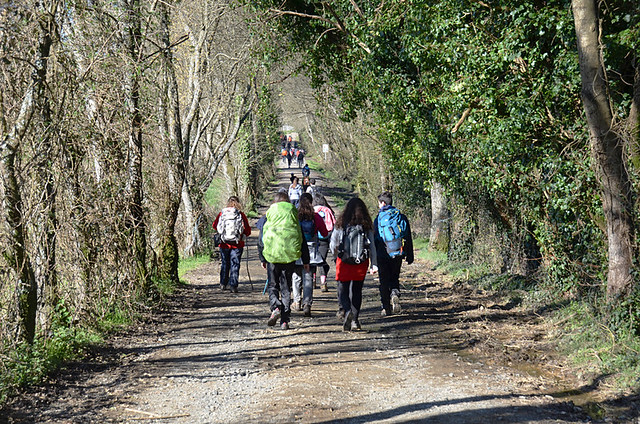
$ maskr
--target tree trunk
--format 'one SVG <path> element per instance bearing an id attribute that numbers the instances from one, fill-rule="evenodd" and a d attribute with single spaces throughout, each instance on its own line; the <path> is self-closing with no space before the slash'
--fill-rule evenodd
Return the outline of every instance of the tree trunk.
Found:
<path id="1" fill-rule="evenodd" d="M 182 129 L 180 115 L 178 87 L 171 48 L 169 29 L 169 13 L 165 2 L 159 2 L 161 17 L 161 26 L 163 51 L 162 55 L 166 86 L 166 96 L 161 96 L 161 103 L 166 105 L 161 115 L 168 118 L 166 128 L 162 133 L 168 135 L 168 142 L 165 147 L 165 168 L 167 172 L 165 207 L 161 219 L 163 226 L 160 244 L 159 271 L 159 278 L 179 284 L 178 269 L 178 248 L 175 236 L 175 226 L 179 209 L 184 178 Z"/>
<path id="2" fill-rule="evenodd" d="M 449 247 L 450 238 L 449 223 L 450 214 L 447 208 L 447 200 L 444 194 L 444 190 L 442 186 L 439 182 L 433 181 L 431 191 L 431 221 L 429 247 L 432 250 L 443 252 L 447 252 Z"/>
<path id="3" fill-rule="evenodd" d="M 572 6 L 576 31 L 582 86 L 581 95 L 590 133 L 591 145 L 591 153 L 598 178 L 601 186 L 608 241 L 608 255 L 609 267 L 607 279 L 607 297 L 610 302 L 629 293 L 632 286 L 631 272 L 633 255 L 634 229 L 631 211 L 631 188 L 623 153 L 624 140 L 613 129 L 613 116 L 599 38 L 600 30 L 597 0 L 572 0 Z"/>
<path id="4" fill-rule="evenodd" d="M 2 139 L 0 143 L 0 176 L 4 190 L 3 203 L 3 210 L 7 212 L 5 218 L 9 231 L 6 249 L 2 253 L 12 271 L 15 272 L 18 322 L 16 333 L 16 338 L 31 344 L 35 336 L 37 304 L 37 285 L 31 262 L 25 247 L 25 229 L 23 220 L 24 212 L 22 197 L 18 183 L 15 165 L 16 153 L 34 112 L 33 86 L 27 92 L 22 102 L 21 109 L 12 129 L 8 130 L 5 118 L 5 112 L 2 107 L 4 101 L 0 91 L 0 110 Z"/>
<path id="5" fill-rule="evenodd" d="M 126 13 L 124 25 L 124 38 L 129 60 L 129 68 L 127 74 L 127 95 L 126 103 L 128 107 L 129 119 L 127 178 L 126 191 L 128 210 L 127 226 L 131 239 L 132 252 L 135 269 L 135 282 L 141 288 L 144 295 L 150 294 L 151 287 L 146 265 L 146 233 L 142 202 L 143 198 L 142 159 L 143 152 L 142 139 L 142 118 L 140 108 L 140 81 L 139 70 L 140 52 L 142 39 L 141 32 L 140 0 L 122 0 L 122 6 Z"/>

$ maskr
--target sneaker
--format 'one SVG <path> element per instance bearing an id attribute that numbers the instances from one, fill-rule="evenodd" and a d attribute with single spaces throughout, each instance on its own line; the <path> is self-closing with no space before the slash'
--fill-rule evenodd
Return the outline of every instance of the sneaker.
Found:
<path id="1" fill-rule="evenodd" d="M 270 317 L 268 320 L 267 324 L 270 326 L 274 326 L 281 315 L 280 309 L 279 308 L 275 308 L 272 312 Z"/>
<path id="2" fill-rule="evenodd" d="M 351 331 L 359 331 L 361 330 L 361 326 L 359 322 L 360 321 L 356 319 L 351 322 Z"/>
<path id="3" fill-rule="evenodd" d="M 391 310 L 390 310 L 383 308 L 382 309 L 380 313 L 381 318 L 382 317 L 386 317 L 392 315 Z"/>
<path id="4" fill-rule="evenodd" d="M 220 284 L 220 290 L 222 291 L 226 291 L 228 288 L 228 286 L 223 284 Z"/>
<path id="5" fill-rule="evenodd" d="M 391 296 L 392 313 L 395 314 L 399 314 L 401 311 L 401 307 L 399 299 L 399 297 L 395 294 Z"/>
<path id="6" fill-rule="evenodd" d="M 292 304 L 291 308 L 292 310 L 301 311 L 302 309 L 301 301 L 294 301 Z"/>
<path id="7" fill-rule="evenodd" d="M 343 309 L 341 308 L 337 311 L 336 316 L 340 322 L 343 322 L 345 317 L 345 313 Z"/>
<path id="8" fill-rule="evenodd" d="M 289 323 L 287 322 L 283 322 L 281 325 L 281 329 L 284 330 L 289 330 L 290 326 L 289 328 Z"/>
<path id="9" fill-rule="evenodd" d="M 321 284 L 321 290 L 322 292 L 326 292 L 330 291 L 328 289 L 328 285 L 326 283 L 322 283 L 324 284 Z"/>
<path id="10" fill-rule="evenodd" d="M 232 286 L 231 288 L 231 292 L 236 293 L 238 293 L 238 286 Z"/>
<path id="11" fill-rule="evenodd" d="M 353 317 L 353 315 L 352 311 L 348 311 L 346 314 L 344 321 L 343 327 L 343 331 L 350 331 L 351 329 Z"/>
<path id="12" fill-rule="evenodd" d="M 303 308 L 303 313 L 305 317 L 310 317 L 311 315 L 311 306 L 309 304 L 305 304 Z"/>

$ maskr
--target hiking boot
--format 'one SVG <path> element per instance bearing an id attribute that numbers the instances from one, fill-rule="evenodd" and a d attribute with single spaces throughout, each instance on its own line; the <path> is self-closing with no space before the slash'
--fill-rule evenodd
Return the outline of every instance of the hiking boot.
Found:
<path id="1" fill-rule="evenodd" d="M 238 293 L 238 286 L 232 286 L 231 288 L 231 292 L 234 293 Z"/>
<path id="2" fill-rule="evenodd" d="M 391 297 L 392 313 L 395 314 L 399 314 L 401 311 L 401 307 L 400 303 L 399 298 L 397 295 L 393 294 Z"/>
<path id="3" fill-rule="evenodd" d="M 348 311 L 345 316 L 343 327 L 343 331 L 350 331 L 351 329 L 353 317 L 353 315 L 352 311 Z"/>
<path id="4" fill-rule="evenodd" d="M 293 310 L 300 311 L 302 310 L 302 306 L 301 301 L 294 301 L 292 304 L 291 309 Z"/>
<path id="5" fill-rule="evenodd" d="M 345 313 L 343 309 L 340 308 L 337 312 L 336 315 L 340 322 L 343 322 L 345 317 Z"/>
<path id="6" fill-rule="evenodd" d="M 281 325 L 281 329 L 284 330 L 288 330 L 290 329 L 289 324 L 288 322 L 283 322 Z"/>
<path id="7" fill-rule="evenodd" d="M 322 292 L 326 292 L 330 291 L 328 289 L 328 285 L 325 283 L 321 283 L 321 290 Z"/>
<path id="8" fill-rule="evenodd" d="M 359 320 L 355 319 L 357 320 L 353 320 L 351 324 L 351 331 L 360 331 L 361 329 L 361 324 L 360 326 Z"/>
<path id="9" fill-rule="evenodd" d="M 303 313 L 305 317 L 310 317 L 311 315 L 311 306 L 309 304 L 305 304 L 303 308 Z"/>
<path id="10" fill-rule="evenodd" d="M 270 317 L 267 322 L 268 326 L 274 326 L 281 315 L 280 309 L 279 308 L 275 308 L 272 312 Z"/>

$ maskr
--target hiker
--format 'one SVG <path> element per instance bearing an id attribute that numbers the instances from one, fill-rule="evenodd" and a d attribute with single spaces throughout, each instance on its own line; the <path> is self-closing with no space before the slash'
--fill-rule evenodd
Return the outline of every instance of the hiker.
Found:
<path id="1" fill-rule="evenodd" d="M 266 218 L 258 242 L 258 254 L 263 267 L 267 270 L 268 278 L 268 289 L 271 314 L 267 322 L 268 326 L 274 326 L 279 319 L 282 330 L 289 330 L 292 276 L 295 267 L 295 263 L 298 259 L 302 259 L 303 267 L 308 273 L 309 267 L 309 253 L 307 245 L 303 238 L 295 207 L 290 202 L 286 193 L 278 192 L 275 196 L 274 201 L 265 214 Z"/>
<path id="2" fill-rule="evenodd" d="M 330 267 L 326 260 L 328 254 L 330 238 L 336 221 L 335 215 L 332 209 L 329 205 L 325 197 L 318 193 L 316 193 L 313 198 L 314 210 L 323 220 L 328 233 L 327 237 L 323 237 L 322 235 L 318 234 L 319 253 L 323 260 L 322 264 L 318 268 L 316 273 L 313 277 L 314 281 L 314 288 L 316 288 L 316 282 L 317 274 L 320 273 L 320 289 L 324 292 L 328 292 L 327 275 Z"/>
<path id="3" fill-rule="evenodd" d="M 304 176 L 302 180 L 302 192 L 305 193 L 307 192 L 307 189 L 310 185 L 310 180 L 308 176 Z"/>
<path id="4" fill-rule="evenodd" d="M 312 197 L 316 195 L 317 191 L 316 183 L 316 179 L 314 178 L 310 178 L 309 180 L 309 184 L 306 189 L 305 192 L 310 194 L 313 196 Z"/>
<path id="5" fill-rule="evenodd" d="M 288 195 L 290 200 L 293 205 L 297 208 L 299 203 L 300 198 L 303 192 L 302 188 L 298 182 L 298 177 L 294 177 L 292 173 L 291 184 L 288 190 Z"/>
<path id="6" fill-rule="evenodd" d="M 298 167 L 300 168 L 302 167 L 304 163 L 304 159 L 305 153 L 303 149 L 299 149 L 297 157 Z"/>
<path id="7" fill-rule="evenodd" d="M 303 177 L 309 177 L 310 175 L 310 168 L 308 164 L 305 164 L 301 172 Z"/>
<path id="8" fill-rule="evenodd" d="M 291 164 L 293 156 L 292 155 L 292 149 L 287 149 L 286 156 L 287 158 L 288 168 L 291 168 Z"/>
<path id="9" fill-rule="evenodd" d="M 372 244 L 374 236 L 372 220 L 365 204 L 360 198 L 352 198 L 346 205 L 342 213 L 337 220 L 331 238 L 330 249 L 336 260 L 336 278 L 338 286 L 338 299 L 342 309 L 345 313 L 343 323 L 343 331 L 357 331 L 361 329 L 359 317 L 362 301 L 362 293 L 364 281 L 368 270 L 373 275 L 377 270 L 377 263 L 376 250 Z"/>
<path id="10" fill-rule="evenodd" d="M 240 199 L 236 196 L 230 196 L 226 205 L 218 215 L 213 223 L 213 227 L 220 236 L 220 254 L 221 258 L 220 277 L 220 289 L 225 290 L 229 289 L 234 293 L 238 293 L 238 279 L 242 254 L 245 244 L 245 240 L 251 233 L 251 229 L 247 217 L 241 210 Z"/>
<path id="11" fill-rule="evenodd" d="M 382 307 L 381 316 L 387 316 L 400 313 L 401 309 L 400 300 L 399 276 L 403 258 L 410 264 L 414 262 L 413 244 L 410 226 L 407 217 L 396 208 L 392 206 L 392 194 L 386 190 L 378 196 L 379 212 L 374 222 L 375 231 L 375 249 L 377 253 L 380 285 L 379 286 Z"/>
<path id="12" fill-rule="evenodd" d="M 312 195 L 303 192 L 298 208 L 298 218 L 301 227 L 303 238 L 306 241 L 309 252 L 309 270 L 303 269 L 301 260 L 296 261 L 296 268 L 292 277 L 293 287 L 293 304 L 292 309 L 297 310 L 302 310 L 305 317 L 311 317 L 311 308 L 313 301 L 313 291 L 314 287 L 313 276 L 316 272 L 318 265 L 322 265 L 324 259 L 320 253 L 319 248 L 319 237 L 328 237 L 328 232 L 321 216 L 314 211 Z"/>

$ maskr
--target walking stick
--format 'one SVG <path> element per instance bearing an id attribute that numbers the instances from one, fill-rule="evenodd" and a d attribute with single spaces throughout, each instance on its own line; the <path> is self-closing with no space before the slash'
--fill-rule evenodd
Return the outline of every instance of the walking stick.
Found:
<path id="1" fill-rule="evenodd" d="M 268 287 L 269 282 L 269 278 L 267 277 L 264 288 L 262 293 L 263 295 L 265 294 Z"/>
<path id="2" fill-rule="evenodd" d="M 251 291 L 253 291 L 253 285 L 252 280 L 250 275 L 249 266 L 249 246 L 247 242 L 245 245 L 246 249 L 247 247 L 246 258 L 246 267 L 247 273 L 249 280 L 251 288 Z"/>

